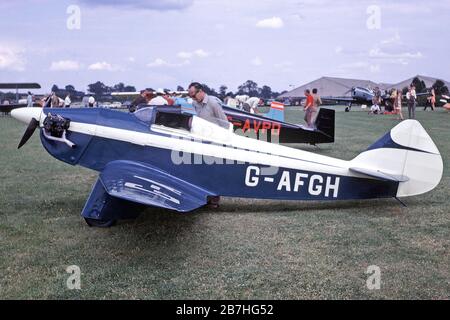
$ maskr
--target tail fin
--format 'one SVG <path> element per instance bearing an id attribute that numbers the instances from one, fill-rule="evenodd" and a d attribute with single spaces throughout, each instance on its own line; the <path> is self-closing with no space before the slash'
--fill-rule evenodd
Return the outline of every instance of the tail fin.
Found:
<path id="1" fill-rule="evenodd" d="M 277 121 L 284 122 L 284 104 L 276 101 L 271 102 L 271 106 L 269 112 L 266 114 L 263 115 L 266 117 Z"/>
<path id="2" fill-rule="evenodd" d="M 326 135 L 331 139 L 329 142 L 334 142 L 335 132 L 335 110 L 328 109 L 324 108 L 320 108 L 317 116 L 315 122 L 315 127 Z"/>
<path id="3" fill-rule="evenodd" d="M 350 170 L 380 179 L 384 179 L 399 182 L 397 193 L 398 197 L 410 196 L 422 194 L 432 190 L 438 185 L 442 177 L 443 171 L 443 161 L 438 149 L 430 137 L 418 121 L 414 120 L 405 120 L 399 124 L 383 137 L 372 145 L 365 151 L 352 160 Z"/>

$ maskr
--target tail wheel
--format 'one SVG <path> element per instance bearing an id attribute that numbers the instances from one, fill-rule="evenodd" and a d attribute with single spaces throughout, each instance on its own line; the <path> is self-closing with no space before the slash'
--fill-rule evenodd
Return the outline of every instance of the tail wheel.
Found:
<path id="1" fill-rule="evenodd" d="M 100 220 L 88 218 L 84 218 L 86 223 L 91 227 L 106 228 L 112 227 L 112 226 L 116 224 L 117 221 L 115 220 Z"/>

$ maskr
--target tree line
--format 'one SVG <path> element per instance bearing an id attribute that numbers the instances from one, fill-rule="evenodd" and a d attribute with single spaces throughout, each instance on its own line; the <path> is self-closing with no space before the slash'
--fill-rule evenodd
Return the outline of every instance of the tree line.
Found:
<path id="1" fill-rule="evenodd" d="M 246 95 L 258 97 L 265 99 L 274 99 L 281 94 L 287 91 L 280 92 L 272 91 L 271 87 L 266 85 L 259 87 L 257 83 L 251 80 L 248 80 L 240 85 L 235 92 L 229 90 L 229 88 L 225 85 L 221 85 L 217 90 L 211 87 L 206 84 L 202 84 L 206 93 L 212 95 L 222 98 L 228 95 Z M 100 81 L 87 85 L 87 93 L 92 95 L 99 99 L 110 96 L 112 92 L 137 92 L 136 87 L 122 83 L 119 83 L 112 86 L 109 86 Z M 57 85 L 53 85 L 50 91 L 54 92 L 59 96 L 64 96 L 69 94 L 76 99 L 81 98 L 86 94 L 81 91 L 77 91 L 73 85 L 67 85 L 63 88 L 59 88 Z M 185 89 L 183 86 L 179 85 L 175 87 L 177 91 L 184 91 Z M 172 89 L 165 88 L 164 90 L 172 91 Z M 147 88 L 145 89 L 153 91 L 153 88 Z"/>

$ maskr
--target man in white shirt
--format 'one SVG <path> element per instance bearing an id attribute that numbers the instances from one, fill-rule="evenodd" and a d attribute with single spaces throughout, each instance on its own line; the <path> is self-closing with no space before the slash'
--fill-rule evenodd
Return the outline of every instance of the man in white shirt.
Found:
<path id="1" fill-rule="evenodd" d="M 94 107 L 95 102 L 95 98 L 91 95 L 88 100 L 88 106 L 90 107 Z"/>
<path id="2" fill-rule="evenodd" d="M 71 102 L 70 95 L 68 94 L 65 99 L 64 102 L 64 106 L 65 108 L 69 108 L 71 104 Z"/>
<path id="3" fill-rule="evenodd" d="M 262 99 L 261 99 L 257 97 L 250 97 L 252 98 L 248 98 L 244 104 L 244 110 L 253 114 L 256 113 L 258 113 L 257 109 L 259 105 L 260 105 L 263 103 Z"/>
<path id="4" fill-rule="evenodd" d="M 242 109 L 243 105 L 249 98 L 249 96 L 247 95 L 236 95 L 235 100 L 236 98 L 238 108 Z"/>
<path id="5" fill-rule="evenodd" d="M 165 95 L 165 94 L 164 90 L 160 89 L 159 88 L 156 92 L 156 97 L 150 100 L 148 104 L 153 106 L 157 106 L 168 105 L 168 101 L 162 96 Z"/>

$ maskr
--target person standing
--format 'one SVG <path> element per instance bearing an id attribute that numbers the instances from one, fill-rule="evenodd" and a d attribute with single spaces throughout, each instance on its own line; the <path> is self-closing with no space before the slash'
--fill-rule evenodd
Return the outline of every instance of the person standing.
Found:
<path id="1" fill-rule="evenodd" d="M 396 90 L 396 96 L 394 102 L 394 107 L 395 111 L 399 116 L 399 120 L 404 120 L 402 112 L 402 94 L 401 90 Z"/>
<path id="2" fill-rule="evenodd" d="M 436 110 L 435 109 L 436 97 L 434 88 L 432 88 L 430 94 L 431 94 L 428 99 L 428 101 L 431 107 L 432 111 Z M 424 110 L 425 112 L 428 107 L 428 106 L 427 104 L 424 108 Z"/>
<path id="3" fill-rule="evenodd" d="M 408 106 L 408 111 L 409 119 L 415 119 L 416 100 L 417 98 L 415 88 L 413 85 L 411 85 L 406 95 L 407 102 Z"/>
<path id="4" fill-rule="evenodd" d="M 219 99 L 213 96 L 209 96 L 203 91 L 203 87 L 199 82 L 194 82 L 189 85 L 188 90 L 189 96 L 192 98 L 194 107 L 198 117 L 215 124 L 223 128 L 228 129 L 230 128 L 230 124 L 227 117 L 224 112 L 221 106 Z M 218 208 L 220 203 L 220 196 L 208 196 L 208 206 L 212 208 Z"/>
<path id="5" fill-rule="evenodd" d="M 88 102 L 88 106 L 92 108 L 93 106 L 94 108 L 95 103 L 95 99 L 92 95 L 90 96 L 89 97 Z"/>
<path id="6" fill-rule="evenodd" d="M 60 103 L 59 98 L 54 91 L 53 93 L 52 91 L 51 100 L 51 108 L 56 108 L 60 107 Z"/>
<path id="7" fill-rule="evenodd" d="M 33 96 L 31 92 L 28 92 L 27 99 L 27 107 L 33 107 Z"/>
<path id="8" fill-rule="evenodd" d="M 70 94 L 67 94 L 67 95 L 64 101 L 64 106 L 65 108 L 69 108 L 71 104 Z"/>
<path id="9" fill-rule="evenodd" d="M 313 88 L 312 93 L 313 101 L 313 105 L 310 116 L 310 122 L 312 125 L 313 128 L 314 126 L 318 111 L 322 102 L 321 98 L 318 93 L 318 89 L 317 88 Z"/>
<path id="10" fill-rule="evenodd" d="M 313 110 L 314 99 L 313 98 L 309 89 L 306 89 L 304 93 L 306 98 L 306 100 L 304 108 L 305 114 L 304 119 L 307 124 L 307 126 L 311 128 L 313 124 L 311 122 L 311 114 Z"/>
<path id="11" fill-rule="evenodd" d="M 229 121 L 222 108 L 217 97 L 209 96 L 203 91 L 203 87 L 199 82 L 194 82 L 189 85 L 189 90 L 188 88 L 189 95 L 193 100 L 193 105 L 198 117 L 211 122 L 226 129 L 229 129 L 230 125 Z"/>

